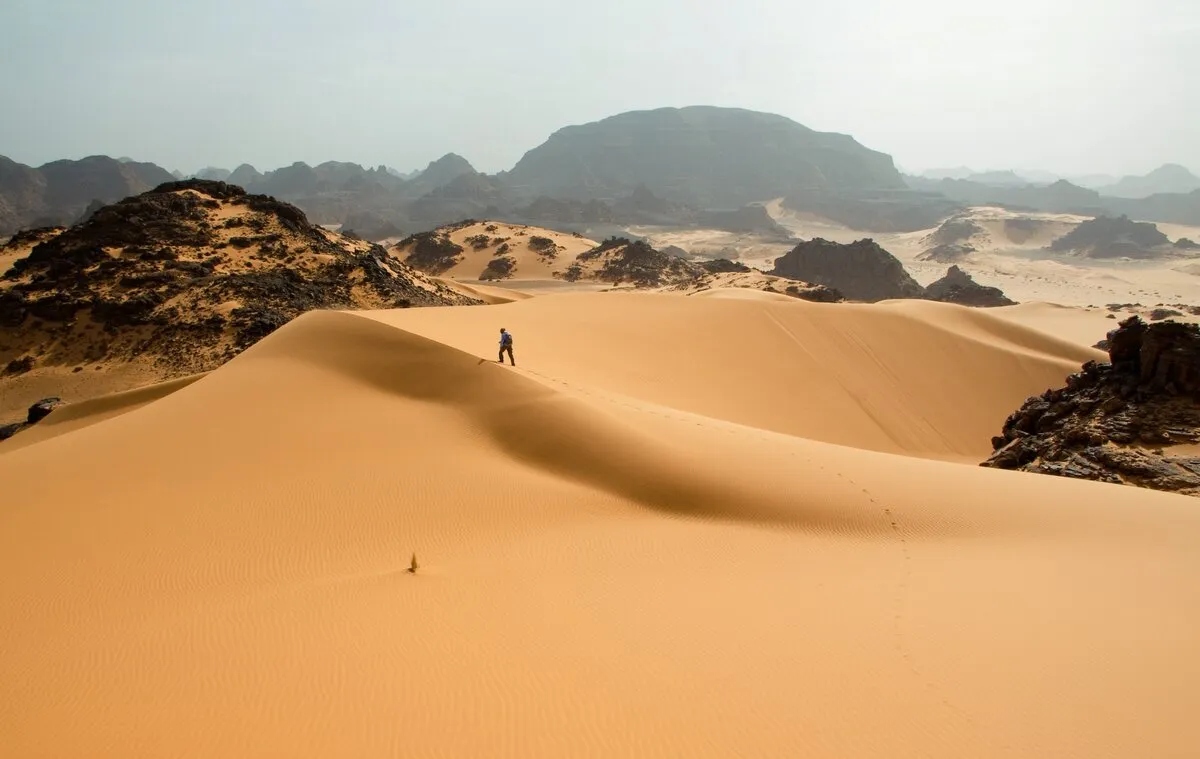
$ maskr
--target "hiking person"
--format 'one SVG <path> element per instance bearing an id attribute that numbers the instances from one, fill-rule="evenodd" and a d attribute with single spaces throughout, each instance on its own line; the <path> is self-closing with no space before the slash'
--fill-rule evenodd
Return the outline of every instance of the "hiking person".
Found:
<path id="1" fill-rule="evenodd" d="M 500 328 L 499 353 L 498 363 L 504 363 L 504 356 L 506 352 L 512 365 L 515 366 L 515 360 L 513 357 L 513 341 L 511 333 L 507 332 L 505 328 Z"/>

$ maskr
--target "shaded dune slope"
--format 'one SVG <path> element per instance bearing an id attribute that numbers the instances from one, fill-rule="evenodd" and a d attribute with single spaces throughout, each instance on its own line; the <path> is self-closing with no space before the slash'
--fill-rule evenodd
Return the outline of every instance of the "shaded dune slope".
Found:
<path id="1" fill-rule="evenodd" d="M 566 294 L 477 310 L 370 312 L 366 315 L 489 359 L 491 336 L 503 325 L 516 335 L 518 360 L 532 374 L 584 391 L 613 394 L 783 433 L 872 450 L 975 461 L 989 451 L 990 430 L 1025 398 L 1055 385 L 1098 352 L 976 310 L 944 304 L 904 301 L 878 306 L 727 299 L 682 300 L 668 295 L 605 293 L 602 312 L 590 294 Z"/>

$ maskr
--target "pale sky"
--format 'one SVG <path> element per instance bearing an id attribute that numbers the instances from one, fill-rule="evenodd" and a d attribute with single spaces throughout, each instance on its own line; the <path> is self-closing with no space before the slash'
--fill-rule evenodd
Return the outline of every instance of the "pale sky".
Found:
<path id="1" fill-rule="evenodd" d="M 1200 0 L 1006 0 L 989 4 L 947 0 L 742 0 L 721 3 L 678 0 L 336 0 L 3 0 L 0 11 L 0 153 L 30 165 L 93 154 L 124 155 L 185 171 L 250 162 L 262 171 L 295 162 L 339 160 L 411 170 L 454 150 L 485 172 L 506 169 L 558 128 L 636 109 L 691 105 L 734 106 L 779 113 L 815 129 L 847 133 L 911 170 L 964 165 L 977 169 L 1043 169 L 1061 173 L 1143 173 L 1165 162 L 1181 163 L 1200 174 Z"/>

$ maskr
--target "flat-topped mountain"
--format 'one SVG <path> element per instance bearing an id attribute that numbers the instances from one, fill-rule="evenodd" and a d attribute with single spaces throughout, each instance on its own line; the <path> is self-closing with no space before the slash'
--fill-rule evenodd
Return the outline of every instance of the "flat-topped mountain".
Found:
<path id="1" fill-rule="evenodd" d="M 530 150 L 504 178 L 518 190 L 535 195 L 565 196 L 586 199 L 625 195 L 641 184 L 663 198 L 705 207 L 732 207 L 779 197 L 806 190 L 845 191 L 904 188 L 904 182 L 889 156 L 866 148 L 847 135 L 817 132 L 782 116 L 739 109 L 698 106 L 622 113 L 597 122 L 560 129 L 540 146 Z"/>

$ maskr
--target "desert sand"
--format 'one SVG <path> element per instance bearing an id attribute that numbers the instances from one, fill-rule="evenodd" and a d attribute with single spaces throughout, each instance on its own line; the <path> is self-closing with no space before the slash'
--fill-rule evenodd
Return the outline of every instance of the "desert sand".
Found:
<path id="1" fill-rule="evenodd" d="M 1075 306 L 1102 306 L 1109 303 L 1141 303 L 1129 313 L 1148 314 L 1157 304 L 1200 303 L 1200 256 L 1147 261 L 1116 261 L 1092 260 L 1047 252 L 1045 248 L 1055 239 L 1089 217 L 1044 213 L 1018 213 L 999 208 L 982 206 L 969 209 L 961 217 L 978 225 L 985 232 L 970 241 L 978 250 L 956 263 L 982 285 L 1000 287 L 1007 296 L 1019 302 L 1044 302 Z M 924 286 L 945 275 L 948 263 L 921 260 L 921 256 L 931 245 L 932 229 L 903 233 L 871 233 L 853 230 L 823 217 L 787 210 L 779 199 L 766 206 L 774 220 L 802 240 L 817 237 L 845 244 L 869 236 L 902 261 L 905 269 Z M 746 244 L 729 252 L 746 264 L 770 270 L 777 253 Z M 1200 241 L 1200 228 L 1169 224 L 1156 225 L 1173 240 L 1184 237 Z M 1030 231 L 1011 228 L 1005 221 L 1026 221 Z"/>
<path id="2" fill-rule="evenodd" d="M 1025 307 L 983 311 L 925 302 L 856 305 L 624 292 L 558 292 L 497 305 L 305 314 L 208 375 L 68 407 L 0 447 L 0 686 L 1 756 L 148 756 L 375 757 L 379 756 L 1193 757 L 1199 742 L 1199 508 L 1186 496 L 977 467 L 1008 412 L 1097 353 L 1044 319 L 1080 320 L 1096 314 Z M 494 363 L 498 327 L 514 332 L 517 368 Z"/>

